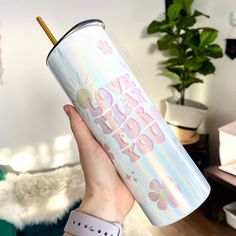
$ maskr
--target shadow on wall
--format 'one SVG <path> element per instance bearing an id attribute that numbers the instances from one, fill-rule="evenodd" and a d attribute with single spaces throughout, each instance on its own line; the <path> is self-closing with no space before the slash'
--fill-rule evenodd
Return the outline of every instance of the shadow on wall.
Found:
<path id="1" fill-rule="evenodd" d="M 0 149 L 0 165 L 8 165 L 12 167 L 15 171 L 26 172 L 24 171 L 47 169 L 54 168 L 60 166 L 70 163 L 74 163 L 79 161 L 79 155 L 77 150 L 73 153 L 74 145 L 72 141 L 73 139 L 71 135 L 60 136 L 55 138 L 52 144 L 44 142 L 34 146 L 26 146 L 19 148 L 15 150 L 8 147 Z M 72 155 L 76 152 L 76 156 Z"/>

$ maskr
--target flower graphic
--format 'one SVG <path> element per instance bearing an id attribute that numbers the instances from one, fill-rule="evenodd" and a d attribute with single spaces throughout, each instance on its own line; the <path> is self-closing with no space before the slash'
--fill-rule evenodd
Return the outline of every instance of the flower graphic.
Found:
<path id="1" fill-rule="evenodd" d="M 107 41 L 99 40 L 99 42 L 97 43 L 99 43 L 98 47 L 102 52 L 102 53 L 106 55 L 111 54 L 112 54 L 112 48 Z"/>
<path id="2" fill-rule="evenodd" d="M 151 181 L 149 186 L 153 191 L 148 193 L 149 199 L 154 202 L 157 202 L 157 207 L 161 210 L 167 210 L 168 206 L 169 205 L 174 208 L 176 208 L 179 204 L 178 199 L 177 201 L 178 193 L 179 195 L 182 191 L 181 189 L 175 182 L 171 177 L 167 177 L 164 179 L 162 179 L 161 183 L 159 180 L 155 179 Z"/>

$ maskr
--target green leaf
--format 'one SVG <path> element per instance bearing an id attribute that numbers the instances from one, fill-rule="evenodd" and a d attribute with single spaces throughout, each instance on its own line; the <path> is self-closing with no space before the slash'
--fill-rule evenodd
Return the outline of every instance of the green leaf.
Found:
<path id="1" fill-rule="evenodd" d="M 198 46 L 203 47 L 210 44 L 216 39 L 218 31 L 217 33 L 217 30 L 210 28 L 204 28 L 201 33 L 200 36 L 200 45 Z"/>
<path id="2" fill-rule="evenodd" d="M 190 76 L 189 76 L 187 80 L 183 81 L 183 86 L 185 89 L 191 86 L 192 84 L 197 83 L 203 83 L 203 80 L 196 77 Z"/>
<path id="3" fill-rule="evenodd" d="M 171 56 L 178 57 L 180 56 L 180 52 L 178 48 L 179 47 L 174 46 L 168 50 L 168 52 Z"/>
<path id="4" fill-rule="evenodd" d="M 148 25 L 147 32 L 148 34 L 152 34 L 160 32 L 171 32 L 171 28 L 167 22 L 168 21 L 165 20 L 161 21 L 152 21 L 149 26 Z"/>
<path id="5" fill-rule="evenodd" d="M 177 36 L 173 35 L 166 34 L 166 35 L 162 37 L 162 38 L 158 40 L 158 48 L 161 50 L 166 50 L 172 47 L 174 42 L 176 38 L 176 37 Z"/>
<path id="6" fill-rule="evenodd" d="M 168 51 L 170 55 L 175 56 L 173 57 L 178 57 L 182 62 L 185 59 L 186 55 L 186 49 L 188 48 L 186 44 L 182 43 L 178 44 L 174 44 L 172 48 Z"/>
<path id="7" fill-rule="evenodd" d="M 178 91 L 179 92 L 183 91 L 184 89 L 181 83 L 178 84 L 171 85 L 171 87 L 172 87 Z"/>
<path id="8" fill-rule="evenodd" d="M 215 44 L 211 44 L 213 45 L 209 45 L 203 52 L 205 55 L 213 58 L 219 58 L 223 57 L 223 53 L 222 50 L 219 45 Z"/>
<path id="9" fill-rule="evenodd" d="M 185 6 L 185 10 L 187 14 L 190 14 L 191 10 L 191 6 L 193 2 L 193 0 L 183 0 L 184 6 Z"/>
<path id="10" fill-rule="evenodd" d="M 200 37 L 199 30 L 195 29 L 187 29 L 185 34 L 183 35 L 184 39 L 184 40 L 189 46 L 193 46 L 198 47 L 200 43 Z"/>
<path id="11" fill-rule="evenodd" d="M 170 86 L 174 88 L 179 92 L 180 92 L 188 88 L 193 84 L 198 83 L 203 83 L 203 80 L 193 76 L 189 76 L 187 80 L 183 80 L 182 82 L 177 84 L 172 85 Z"/>
<path id="12" fill-rule="evenodd" d="M 181 3 L 183 6 L 184 11 L 189 15 L 191 12 L 191 6 L 193 2 L 193 0 L 175 0 L 172 2 L 177 3 Z"/>
<path id="13" fill-rule="evenodd" d="M 208 18 L 210 18 L 210 16 L 203 13 L 197 10 L 195 10 L 193 14 L 193 17 L 204 16 Z"/>
<path id="14" fill-rule="evenodd" d="M 176 24 L 176 25 L 178 29 L 188 28 L 192 26 L 196 23 L 196 19 L 192 16 L 188 16 L 184 17 L 181 17 Z"/>
<path id="15" fill-rule="evenodd" d="M 183 3 L 181 2 L 175 2 L 171 5 L 170 5 L 167 11 L 167 15 L 170 22 L 174 21 L 180 14 L 180 12 L 183 8 Z"/>
<path id="16" fill-rule="evenodd" d="M 174 79 L 180 80 L 180 78 L 178 74 L 172 71 L 168 70 L 167 70 L 162 73 L 160 74 L 168 77 L 169 77 L 176 78 Z"/>
<path id="17" fill-rule="evenodd" d="M 202 67 L 203 62 L 204 62 L 207 60 L 203 57 L 194 57 L 196 58 L 192 58 L 188 60 L 186 60 L 184 64 L 187 70 L 188 69 L 190 71 L 196 71 L 200 68 Z"/>
<path id="18" fill-rule="evenodd" d="M 183 72 L 184 70 L 185 69 L 183 64 L 179 64 L 181 65 L 172 65 L 174 66 L 171 65 L 167 66 L 168 69 L 172 71 L 179 71 Z"/>
<path id="19" fill-rule="evenodd" d="M 171 66 L 173 65 L 170 65 L 166 66 L 166 68 L 167 70 L 176 74 L 179 76 L 180 80 L 182 80 L 184 73 L 184 65 L 177 65 Z"/>
<path id="20" fill-rule="evenodd" d="M 201 68 L 198 69 L 198 72 L 201 74 L 206 75 L 211 74 L 215 72 L 215 66 L 209 61 L 207 61 L 203 63 L 201 67 Z"/>
<path id="21" fill-rule="evenodd" d="M 172 58 L 170 59 L 169 59 L 165 61 L 162 62 L 162 64 L 171 65 L 177 65 L 181 60 L 178 58 Z"/>

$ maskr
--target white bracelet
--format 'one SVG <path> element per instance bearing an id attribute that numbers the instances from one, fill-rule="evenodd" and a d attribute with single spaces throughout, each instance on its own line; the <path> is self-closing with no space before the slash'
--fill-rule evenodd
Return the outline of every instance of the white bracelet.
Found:
<path id="1" fill-rule="evenodd" d="M 64 231 L 75 236 L 124 236 L 121 225 L 117 223 L 113 223 L 105 221 L 95 217 L 79 212 L 75 211 L 71 211 L 70 215 L 66 224 Z"/>

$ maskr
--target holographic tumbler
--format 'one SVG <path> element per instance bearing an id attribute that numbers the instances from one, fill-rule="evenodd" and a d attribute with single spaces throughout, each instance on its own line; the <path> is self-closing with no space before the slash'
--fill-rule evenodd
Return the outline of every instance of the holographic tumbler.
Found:
<path id="1" fill-rule="evenodd" d="M 47 59 L 47 64 L 74 105 L 79 111 L 90 130 L 105 149 L 114 165 L 127 186 L 154 226 L 160 227 L 178 221 L 189 214 L 202 204 L 209 194 L 210 188 L 205 179 L 183 147 L 176 138 L 138 81 L 105 32 L 103 22 L 99 20 L 87 20 L 76 25 L 60 39 L 50 52 Z"/>

